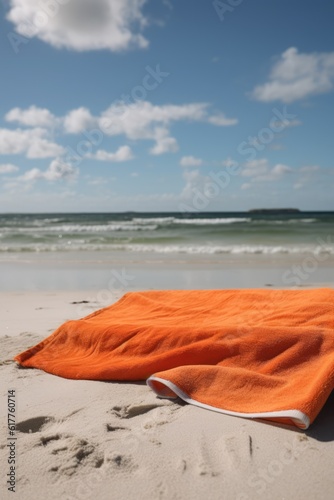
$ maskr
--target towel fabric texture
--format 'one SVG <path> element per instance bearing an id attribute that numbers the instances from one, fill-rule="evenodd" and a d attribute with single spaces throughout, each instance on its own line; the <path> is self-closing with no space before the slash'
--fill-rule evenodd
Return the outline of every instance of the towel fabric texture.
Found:
<path id="1" fill-rule="evenodd" d="M 304 430 L 314 421 L 334 387 L 334 289 L 324 288 L 308 290 L 267 290 L 263 289 L 237 290 L 148 291 L 127 293 L 116 303 L 78 320 L 68 321 L 42 342 L 15 357 L 16 361 L 25 367 L 34 367 L 65 378 L 124 381 L 147 380 L 148 385 L 161 397 L 180 398 L 192 404 L 231 415 L 252 418 L 262 418 L 296 425 Z"/>

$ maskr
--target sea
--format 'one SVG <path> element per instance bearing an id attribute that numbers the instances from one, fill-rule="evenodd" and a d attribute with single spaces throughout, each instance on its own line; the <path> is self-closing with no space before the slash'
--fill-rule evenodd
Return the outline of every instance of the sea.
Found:
<path id="1" fill-rule="evenodd" d="M 140 253 L 205 255 L 223 254 L 238 255 L 260 254 L 267 255 L 302 255 L 306 254 L 323 255 L 334 255 L 334 212 L 258 213 L 251 212 L 159 213 L 147 213 L 128 212 L 122 213 L 0 214 L 0 258 L 8 254 L 19 253 L 102 252 Z"/>

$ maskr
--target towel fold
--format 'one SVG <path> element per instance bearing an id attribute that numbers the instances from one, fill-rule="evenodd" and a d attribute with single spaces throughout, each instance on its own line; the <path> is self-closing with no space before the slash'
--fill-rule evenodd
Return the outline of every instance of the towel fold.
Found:
<path id="1" fill-rule="evenodd" d="M 252 418 L 263 418 L 279 422 L 291 423 L 305 429 L 314 421 L 334 387 L 334 290 L 325 288 L 308 290 L 231 290 L 151 291 L 127 293 L 116 303 L 78 320 L 68 321 L 42 342 L 15 357 L 16 361 L 26 367 L 34 367 L 65 378 L 105 380 L 147 380 L 148 385 L 161 397 L 180 398 L 195 405 L 236 416 Z"/>

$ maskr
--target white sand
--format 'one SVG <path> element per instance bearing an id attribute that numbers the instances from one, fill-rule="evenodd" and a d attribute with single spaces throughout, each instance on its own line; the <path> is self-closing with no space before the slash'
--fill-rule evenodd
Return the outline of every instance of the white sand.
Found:
<path id="1" fill-rule="evenodd" d="M 334 482 L 332 468 L 334 450 L 333 397 L 329 400 L 316 422 L 306 432 L 261 422 L 231 417 L 177 402 L 161 400 L 143 383 L 121 383 L 67 380 L 35 369 L 23 369 L 9 361 L 13 356 L 47 336 L 63 321 L 80 317 L 106 305 L 99 300 L 96 292 L 43 292 L 1 293 L 1 359 L 0 372 L 2 384 L 1 425 L 1 476 L 0 497 L 4 499 L 44 500 L 180 499 L 227 500 L 270 499 L 332 499 Z M 8 471 L 7 389 L 16 389 L 16 419 L 18 427 L 16 445 L 16 494 L 7 491 L 6 476 Z M 89 300 L 89 304 L 70 304 L 84 300 Z"/>

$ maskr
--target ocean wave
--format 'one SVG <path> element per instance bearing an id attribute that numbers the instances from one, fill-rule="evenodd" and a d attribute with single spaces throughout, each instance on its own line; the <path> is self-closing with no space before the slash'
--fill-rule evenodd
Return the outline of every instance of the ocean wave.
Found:
<path id="1" fill-rule="evenodd" d="M 171 225 L 175 224 L 180 225 L 209 225 L 232 224 L 242 222 L 248 222 L 252 220 L 251 218 L 240 217 L 220 218 L 189 218 L 167 217 L 159 217 L 155 218 L 134 218 L 132 222 L 137 223 L 144 225 L 148 224 L 167 225 Z"/>
<path id="2" fill-rule="evenodd" d="M 174 217 L 155 217 L 151 218 L 133 218 L 131 222 L 144 225 L 149 224 L 169 224 L 174 222 L 176 218 Z"/>
<path id="3" fill-rule="evenodd" d="M 176 224 L 183 224 L 206 225 L 210 225 L 231 224 L 243 222 L 247 222 L 251 221 L 251 218 L 225 218 L 207 219 L 203 219 L 200 218 L 196 219 L 175 219 L 174 222 Z"/>
<path id="4" fill-rule="evenodd" d="M 318 219 L 312 218 L 306 219 L 302 219 L 303 218 L 299 219 L 290 219 L 286 222 L 289 223 L 307 223 L 307 224 L 311 223 L 318 222 Z"/>
<path id="5" fill-rule="evenodd" d="M 2 227 L 0 232 L 8 234 L 54 233 L 65 234 L 90 233 L 120 232 L 123 231 L 155 231 L 161 228 L 171 227 L 174 225 L 180 228 L 180 225 L 195 226 L 213 226 L 223 224 L 232 224 L 250 221 L 252 219 L 243 218 L 190 219 L 179 219 L 172 217 L 164 218 L 135 218 L 129 221 L 114 222 L 110 222 L 106 224 L 57 224 L 51 225 L 38 223 L 28 226 L 22 226 Z"/>
<path id="6" fill-rule="evenodd" d="M 137 252 L 168 253 L 202 254 L 254 254 L 274 255 L 277 254 L 326 254 L 334 255 L 334 246 L 329 247 L 299 246 L 278 246 L 256 245 L 227 245 L 223 246 L 195 245 L 144 245 L 132 244 L 119 246 L 119 249 Z"/>
<path id="7" fill-rule="evenodd" d="M 126 222 L 119 223 L 94 225 L 75 224 L 48 226 L 40 226 L 13 228 L 3 228 L 0 230 L 4 233 L 14 233 L 27 234 L 39 232 L 47 234 L 48 233 L 70 234 L 83 233 L 98 233 L 102 232 L 125 231 L 140 231 L 147 230 L 152 231 L 157 229 L 157 225 L 150 224 L 145 226 Z"/>
<path id="8" fill-rule="evenodd" d="M 334 255 L 334 245 L 320 246 L 309 245 L 289 246 L 249 245 L 215 245 L 165 245 L 143 244 L 100 244 L 84 243 L 83 241 L 65 242 L 62 244 L 47 244 L 41 243 L 12 246 L 0 246 L 0 253 L 10 253 L 33 252 L 37 253 L 44 252 L 94 251 L 151 253 L 164 254 L 213 255 L 213 254 L 248 255 L 324 255 Z"/>
<path id="9" fill-rule="evenodd" d="M 28 219 L 7 221 L 3 224 L 0 224 L 0 231 L 3 237 L 7 235 L 11 236 L 35 233 L 53 234 L 56 233 L 70 235 L 70 234 L 87 233 L 130 232 L 145 231 L 152 232 L 160 230 L 176 230 L 183 231 L 182 225 L 188 228 L 196 227 L 205 229 L 205 226 L 213 229 L 220 226 L 225 226 L 231 230 L 241 228 L 243 223 L 245 227 L 260 227 L 273 228 L 278 225 L 283 228 L 285 226 L 291 232 L 291 225 L 303 224 L 307 230 L 307 225 L 318 222 L 317 218 L 300 219 L 294 218 L 285 220 L 279 219 L 270 220 L 268 219 L 259 219 L 248 217 L 219 217 L 213 218 L 205 217 L 188 217 L 163 216 L 159 217 L 134 217 L 128 220 L 105 220 L 100 223 L 96 220 L 89 221 L 67 221 L 66 218 L 54 217 L 39 219 Z"/>
<path id="10" fill-rule="evenodd" d="M 272 219 L 274 220 L 266 219 L 251 219 L 251 223 L 253 224 L 270 225 L 298 224 L 303 223 L 309 224 L 317 222 L 319 222 L 319 220 L 314 218 L 312 220 L 311 218 L 307 219 L 299 218 L 301 219 Z"/>

